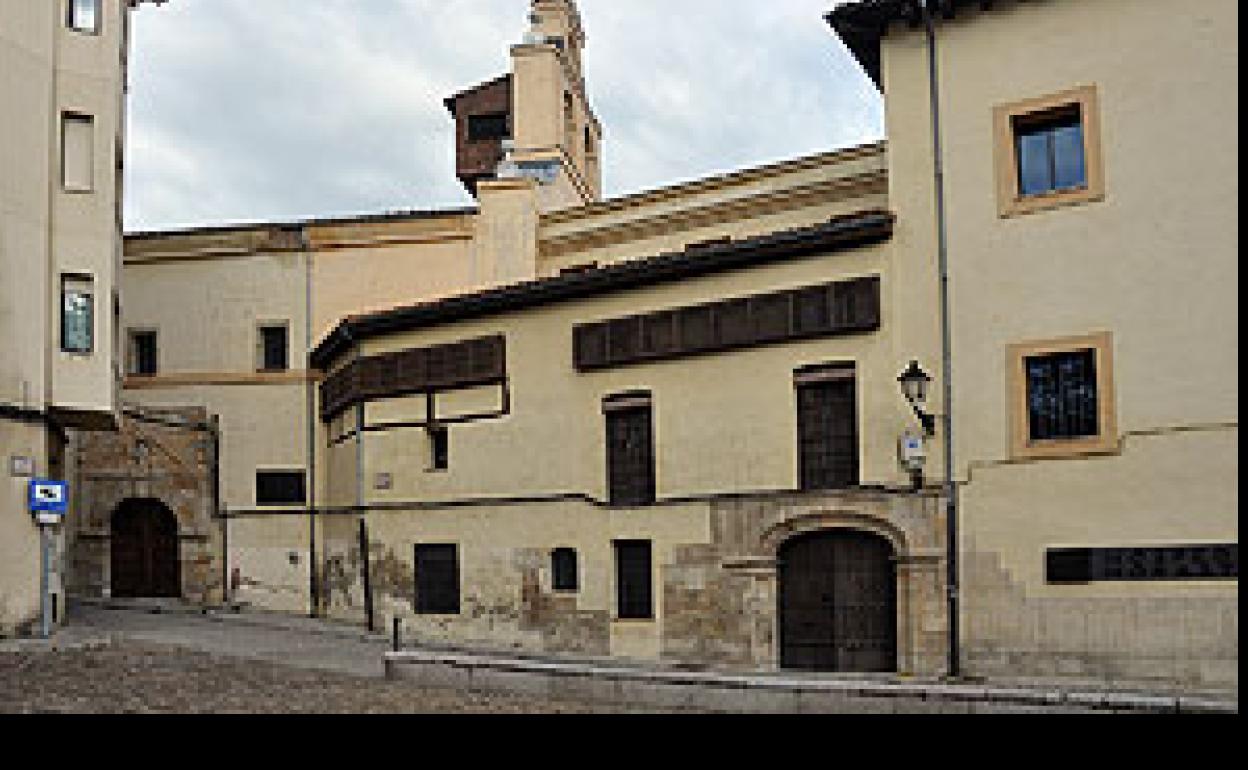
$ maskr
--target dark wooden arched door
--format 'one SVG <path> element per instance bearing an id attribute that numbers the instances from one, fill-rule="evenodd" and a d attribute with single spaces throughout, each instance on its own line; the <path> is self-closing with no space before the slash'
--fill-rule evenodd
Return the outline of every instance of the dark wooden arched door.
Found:
<path id="1" fill-rule="evenodd" d="M 113 514 L 111 533 L 111 594 L 116 597 L 179 597 L 181 593 L 178 533 L 176 517 L 162 502 L 151 499 L 131 499 L 123 502 Z"/>
<path id="2" fill-rule="evenodd" d="M 890 542 L 874 534 L 850 530 L 831 530 L 800 536 L 786 542 L 779 552 L 779 598 L 781 667 L 799 669 L 848 672 L 880 672 L 896 670 L 896 574 Z"/>

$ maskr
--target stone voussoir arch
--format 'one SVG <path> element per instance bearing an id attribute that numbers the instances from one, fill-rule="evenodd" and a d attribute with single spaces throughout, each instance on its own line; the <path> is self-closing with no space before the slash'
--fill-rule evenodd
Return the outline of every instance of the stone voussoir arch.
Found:
<path id="1" fill-rule="evenodd" d="M 797 513 L 786 517 L 770 525 L 762 531 L 759 544 L 760 553 L 774 558 L 785 543 L 800 536 L 822 532 L 842 530 L 865 532 L 882 537 L 892 546 L 895 559 L 902 559 L 909 551 L 909 538 L 904 530 L 884 518 L 857 510 L 837 509 L 824 509 Z"/>

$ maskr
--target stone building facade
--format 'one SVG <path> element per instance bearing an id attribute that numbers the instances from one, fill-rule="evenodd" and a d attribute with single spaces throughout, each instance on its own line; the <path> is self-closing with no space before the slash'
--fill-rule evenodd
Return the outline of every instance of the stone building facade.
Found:
<path id="1" fill-rule="evenodd" d="M 889 139 L 606 200 L 600 195 L 601 134 L 579 66 L 585 35 L 573 2 L 539 0 L 508 74 L 446 100 L 457 127 L 458 173 L 478 203 L 466 209 L 132 234 L 126 242 L 124 327 L 159 338 L 159 367 L 127 375 L 124 396 L 146 409 L 202 407 L 197 421 L 220 421 L 216 503 L 204 508 L 204 474 L 102 472 L 86 483 L 95 540 L 74 558 L 83 591 L 102 591 L 102 512 L 118 504 L 119 478 L 144 478 L 176 514 L 196 595 L 383 626 L 401 618 L 408 636 L 422 642 L 734 667 L 1007 675 L 1060 675 L 1237 686 L 1237 296 L 1237 185 L 1226 161 L 1236 153 L 1234 3 L 1216 1 L 1184 15 L 1155 2 L 944 3 L 928 28 L 920 4 L 904 0 L 845 3 L 826 18 L 883 93 Z M 1080 178 L 1036 190 L 1029 155 L 1039 143 L 1070 169 Z M 135 449 L 123 435 L 87 447 L 84 465 L 123 463 Z M 898 385 L 913 361 L 931 380 L 919 421 Z M 1112 28 L 1139 45 L 1103 46 L 1098 32 Z M 285 340 L 285 366 L 270 366 L 272 340 Z M 1064 419 L 1044 423 L 1046 405 L 1061 399 Z"/>

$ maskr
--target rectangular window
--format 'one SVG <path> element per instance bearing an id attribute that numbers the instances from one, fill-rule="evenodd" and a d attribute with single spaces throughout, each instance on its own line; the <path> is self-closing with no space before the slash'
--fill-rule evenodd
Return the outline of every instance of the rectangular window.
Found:
<path id="1" fill-rule="evenodd" d="M 1112 340 L 1108 332 L 1009 345 L 1008 353 L 1011 400 L 1011 452 L 1016 459 L 1113 451 L 1116 446 L 1116 425 L 1113 405 Z"/>
<path id="2" fill-rule="evenodd" d="M 510 137 L 510 132 L 507 113 L 485 113 L 485 114 L 468 115 L 468 140 L 498 140 Z"/>
<path id="3" fill-rule="evenodd" d="M 284 324 L 273 324 L 260 327 L 259 332 L 259 368 L 263 371 L 284 371 L 289 368 L 288 353 L 288 327 Z"/>
<path id="4" fill-rule="evenodd" d="M 129 359 L 129 373 L 133 375 L 148 376 L 157 374 L 158 368 L 157 332 L 153 330 L 132 330 L 130 334 Z"/>
<path id="5" fill-rule="evenodd" d="M 653 619 L 651 540 L 622 540 L 613 542 L 616 562 L 617 606 L 617 619 Z"/>
<path id="6" fill-rule="evenodd" d="M 459 568 L 456 544 L 416 544 L 414 548 L 415 578 L 415 596 L 414 611 L 419 614 L 459 614 L 460 608 Z"/>
<path id="7" fill-rule="evenodd" d="M 284 471 L 256 471 L 256 505 L 298 505 L 306 503 L 305 474 L 302 470 Z"/>
<path id="8" fill-rule="evenodd" d="M 92 277 L 87 276 L 68 275 L 62 276 L 61 293 L 61 348 L 63 352 L 80 353 L 90 353 L 93 349 L 94 302 Z"/>
<path id="9" fill-rule="evenodd" d="M 1095 353 L 1091 348 L 1025 357 L 1024 362 L 1026 371 L 1029 439 L 1033 441 L 1080 438 L 1099 434 Z"/>
<path id="10" fill-rule="evenodd" d="M 1087 182 L 1083 144 L 1083 127 L 1078 105 L 1071 105 L 1053 110 L 1016 116 L 1012 120 L 1015 138 L 1018 169 L 1018 182 L 1020 195 L 1027 196 L 1085 187 Z"/>
<path id="11" fill-rule="evenodd" d="M 851 363 L 809 367 L 798 370 L 794 375 L 797 409 L 797 430 L 799 465 L 799 487 L 804 490 L 837 489 L 859 484 L 859 453 L 857 423 L 855 369 Z"/>
<path id="12" fill-rule="evenodd" d="M 609 502 L 613 505 L 636 506 L 655 502 L 655 464 L 652 423 L 652 408 L 649 393 L 641 392 L 608 397 L 603 404 L 606 420 L 606 445 Z"/>
<path id="13" fill-rule="evenodd" d="M 1095 86 L 1085 86 L 1062 92 L 994 107 L 993 113 L 998 215 L 1006 217 L 1072 204 L 1098 200 L 1104 198 L 1104 182 L 1100 152 L 1098 100 Z"/>
<path id="14" fill-rule="evenodd" d="M 91 192 L 94 188 L 94 121 L 91 116 L 73 113 L 62 113 L 62 179 L 63 189 L 70 192 Z"/>
<path id="15" fill-rule="evenodd" d="M 100 0 L 69 0 L 68 15 L 67 23 L 70 29 L 80 32 L 95 34 L 99 32 L 100 9 Z"/>
<path id="16" fill-rule="evenodd" d="M 552 589 L 557 590 L 574 591 L 578 589 L 579 582 L 578 577 L 577 553 L 575 549 L 565 547 L 554 549 L 551 554 L 552 576 Z"/>
<path id="17" fill-rule="evenodd" d="M 444 426 L 432 426 L 427 429 L 430 453 L 429 470 L 447 470 L 449 466 L 449 429 Z"/>

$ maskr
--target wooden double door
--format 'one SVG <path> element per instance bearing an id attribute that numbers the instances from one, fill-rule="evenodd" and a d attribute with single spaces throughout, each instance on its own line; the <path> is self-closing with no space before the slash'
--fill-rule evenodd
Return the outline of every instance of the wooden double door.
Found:
<path id="1" fill-rule="evenodd" d="M 177 520 L 173 513 L 160 501 L 151 499 L 131 499 L 123 502 L 113 514 L 111 530 L 111 592 L 114 597 L 147 597 L 172 598 L 180 596 L 180 564 Z"/>
<path id="2" fill-rule="evenodd" d="M 831 530 L 800 536 L 787 542 L 779 552 L 780 665 L 786 668 L 846 672 L 883 672 L 896 670 L 896 573 L 891 544 L 881 537 L 865 532 Z"/>

